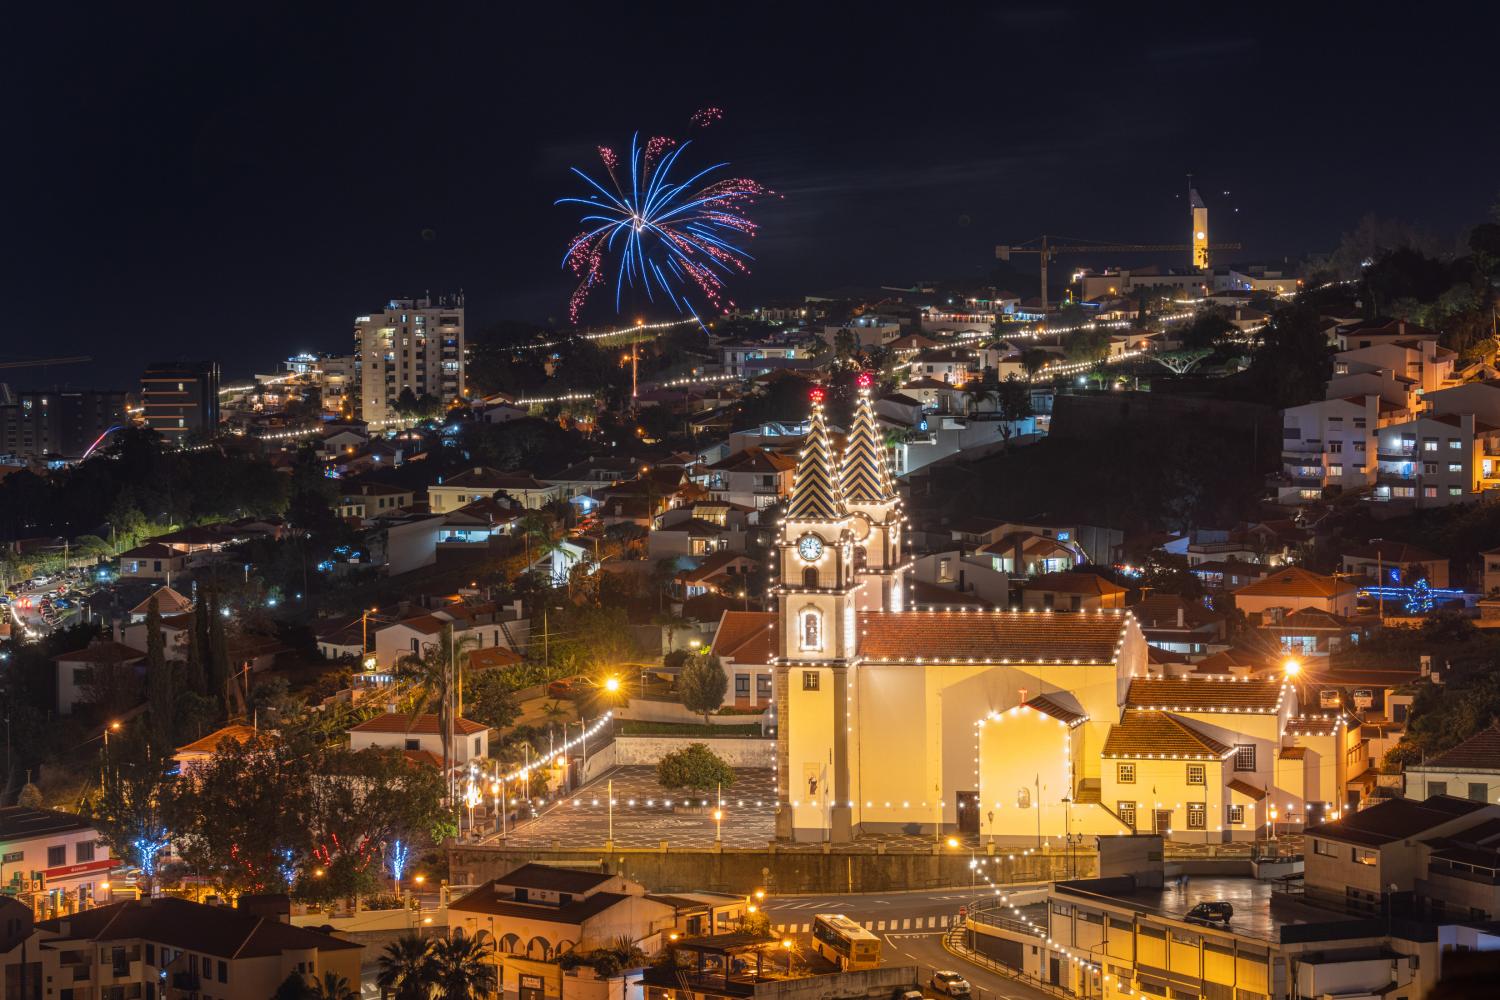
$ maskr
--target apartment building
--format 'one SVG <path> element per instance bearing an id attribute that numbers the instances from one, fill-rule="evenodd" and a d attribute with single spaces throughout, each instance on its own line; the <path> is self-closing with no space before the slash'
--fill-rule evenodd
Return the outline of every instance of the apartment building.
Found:
<path id="1" fill-rule="evenodd" d="M 509 473 L 489 467 L 477 466 L 427 486 L 427 497 L 430 511 L 435 514 L 450 513 L 477 501 L 498 497 L 503 494 L 527 510 L 537 510 L 551 503 L 565 499 L 569 495 L 566 484 L 540 481 L 529 472 L 521 471 Z"/>
<path id="2" fill-rule="evenodd" d="M 1384 340 L 1342 351 L 1334 357 L 1334 378 L 1365 372 L 1388 372 L 1411 383 L 1418 393 L 1434 392 L 1455 384 L 1456 352 L 1440 346 L 1436 338 L 1415 337 Z"/>
<path id="3" fill-rule="evenodd" d="M 0 955 L 9 996 L 62 1000 L 106 997 L 145 1000 L 188 997 L 217 1000 L 266 1000 L 291 973 L 303 976 L 309 983 L 330 972 L 359 987 L 363 946 L 246 909 L 206 905 L 169 897 L 120 902 L 38 923 L 26 943 Z"/>
<path id="4" fill-rule="evenodd" d="M 436 298 L 392 299 L 381 312 L 356 317 L 354 326 L 355 366 L 354 416 L 369 422 L 388 422 L 397 417 L 395 406 L 404 388 L 418 397 L 431 394 L 447 406 L 464 395 L 466 354 L 464 301 L 462 295 Z"/>
<path id="5" fill-rule="evenodd" d="M 750 447 L 703 468 L 692 478 L 707 491 L 712 500 L 760 510 L 778 503 L 790 493 L 796 462 L 794 457 L 758 447 Z"/>
<path id="6" fill-rule="evenodd" d="M 1420 508 L 1476 501 L 1484 490 L 1500 487 L 1500 424 L 1487 423 L 1472 412 L 1427 415 L 1381 429 L 1377 473 L 1373 496 L 1374 500 L 1404 502 Z"/>
<path id="7" fill-rule="evenodd" d="M 220 419 L 220 370 L 217 362 L 153 362 L 146 369 L 141 378 L 141 399 L 144 423 L 171 441 L 179 443 L 194 432 L 212 433 L 217 429 Z"/>
<path id="8" fill-rule="evenodd" d="M 14 390 L 0 382 L 0 456 L 23 462 L 52 458 L 78 460 L 110 429 L 127 424 L 125 392 L 110 390 Z"/>
<path id="9" fill-rule="evenodd" d="M 1283 410 L 1283 473 L 1278 482 L 1278 503 L 1293 505 L 1321 500 L 1326 489 L 1355 490 L 1375 485 L 1377 433 L 1407 417 L 1408 410 L 1376 393 L 1315 401 Z"/>

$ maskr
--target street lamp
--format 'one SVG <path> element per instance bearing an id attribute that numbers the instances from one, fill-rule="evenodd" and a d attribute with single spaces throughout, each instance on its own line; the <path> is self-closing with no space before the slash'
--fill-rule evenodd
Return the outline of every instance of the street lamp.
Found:
<path id="1" fill-rule="evenodd" d="M 715 839 L 716 843 L 721 842 L 721 830 L 723 814 L 722 809 L 715 808 L 713 815 L 716 825 L 716 832 Z"/>
<path id="2" fill-rule="evenodd" d="M 1287 658 L 1282 665 L 1285 674 L 1287 678 L 1292 679 L 1296 678 L 1300 673 L 1302 669 L 1301 663 L 1296 658 Z"/>

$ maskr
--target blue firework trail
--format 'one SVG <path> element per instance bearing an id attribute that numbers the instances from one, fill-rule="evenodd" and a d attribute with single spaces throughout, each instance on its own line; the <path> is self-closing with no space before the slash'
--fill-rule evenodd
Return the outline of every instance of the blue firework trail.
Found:
<path id="1" fill-rule="evenodd" d="M 554 204 L 584 206 L 583 229 L 568 245 L 562 261 L 580 280 L 570 299 L 569 317 L 575 324 L 593 292 L 613 281 L 616 313 L 620 312 L 626 290 L 638 290 L 650 302 L 666 301 L 680 314 L 699 316 L 693 300 L 699 299 L 713 310 L 723 312 L 735 304 L 726 297 L 726 280 L 747 272 L 751 257 L 741 244 L 754 236 L 758 226 L 745 212 L 758 199 L 773 193 L 749 178 L 710 179 L 728 163 L 717 163 L 677 182 L 672 174 L 691 143 L 658 136 L 641 145 L 638 133 L 631 138 L 627 174 L 612 148 L 599 147 L 607 181 L 601 182 L 575 166 L 571 171 L 588 186 L 589 195 L 559 198 Z"/>

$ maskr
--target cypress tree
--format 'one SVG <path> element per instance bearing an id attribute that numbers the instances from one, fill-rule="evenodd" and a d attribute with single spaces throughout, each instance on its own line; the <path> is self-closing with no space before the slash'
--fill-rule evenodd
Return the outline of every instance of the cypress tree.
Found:
<path id="1" fill-rule="evenodd" d="M 154 595 L 149 602 L 146 623 L 146 683 L 152 741 L 160 754 L 174 748 L 175 687 L 172 666 L 166 659 L 159 602 Z"/>

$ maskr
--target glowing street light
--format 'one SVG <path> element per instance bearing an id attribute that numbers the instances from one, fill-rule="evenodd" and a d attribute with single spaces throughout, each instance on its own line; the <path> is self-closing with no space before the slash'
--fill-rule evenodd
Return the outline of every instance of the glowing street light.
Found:
<path id="1" fill-rule="evenodd" d="M 1295 658 L 1289 658 L 1283 662 L 1283 669 L 1287 677 L 1294 678 L 1300 674 L 1302 667 L 1301 663 Z"/>

